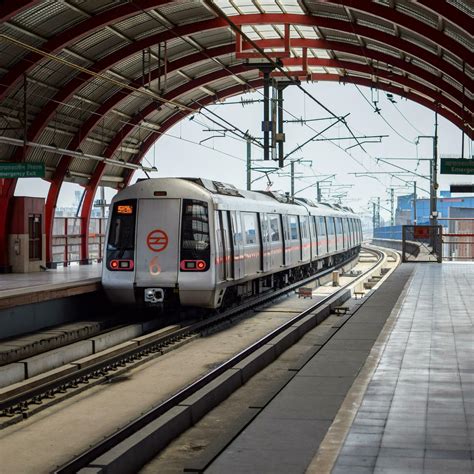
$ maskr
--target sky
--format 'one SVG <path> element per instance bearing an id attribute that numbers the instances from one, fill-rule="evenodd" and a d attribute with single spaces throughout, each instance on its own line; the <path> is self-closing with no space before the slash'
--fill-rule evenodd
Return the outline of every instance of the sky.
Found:
<path id="1" fill-rule="evenodd" d="M 412 194 L 413 180 L 417 181 L 418 197 L 427 197 L 429 188 L 429 163 L 425 161 L 391 161 L 397 165 L 415 172 L 420 176 L 411 174 L 397 175 L 399 179 L 388 174 L 357 176 L 353 173 L 376 172 L 401 172 L 397 167 L 375 160 L 379 158 L 432 158 L 433 139 L 421 139 L 416 146 L 416 136 L 434 134 L 434 112 L 413 102 L 394 95 L 391 102 L 386 93 L 348 84 L 324 83 L 309 83 L 302 86 L 337 116 L 349 114 L 345 120 L 356 136 L 388 135 L 378 143 L 364 143 L 365 152 L 358 146 L 343 150 L 356 144 L 354 140 L 334 140 L 351 136 L 345 126 L 339 122 L 323 134 L 334 141 L 312 141 L 286 159 L 302 159 L 306 162 L 295 164 L 295 190 L 297 196 L 316 199 L 315 182 L 335 173 L 334 178 L 323 183 L 323 197 L 333 199 L 342 193 L 341 201 L 369 220 L 371 215 L 371 198 L 380 197 L 383 206 L 390 208 L 388 187 L 394 186 L 396 195 Z M 259 102 L 245 105 L 228 103 L 262 99 L 261 91 L 231 98 L 222 104 L 213 106 L 177 124 L 158 140 L 147 155 L 144 164 L 156 166 L 157 170 L 151 177 L 180 176 L 194 176 L 227 182 L 245 190 L 246 184 L 246 141 L 226 132 L 214 131 L 222 128 L 210 122 L 205 116 L 214 118 L 209 111 L 218 114 L 233 126 L 256 137 L 261 137 L 261 122 L 263 115 L 263 104 Z M 303 119 L 307 120 L 324 119 L 305 123 L 285 123 L 285 153 L 289 153 L 336 120 L 327 120 L 330 115 L 294 85 L 285 90 L 285 120 Z M 461 157 L 462 132 L 456 127 L 439 115 L 439 156 Z M 270 184 L 263 173 L 254 170 L 252 189 L 270 189 L 286 192 L 290 190 L 290 178 L 273 173 L 268 176 Z M 15 194 L 46 197 L 49 185 L 39 180 L 20 180 Z M 82 187 L 66 183 L 61 191 L 58 206 L 68 206 L 74 202 L 74 192 Z M 449 189 L 450 183 L 474 183 L 474 177 L 439 175 L 440 190 Z M 252 164 L 254 168 L 276 167 L 276 162 L 263 160 L 262 149 L 254 145 L 252 149 Z M 465 157 L 473 155 L 472 141 L 465 137 Z M 142 172 L 136 172 L 132 181 L 145 176 Z M 108 201 L 115 192 L 108 188 L 106 194 Z M 380 114 L 374 112 L 373 100 L 377 102 Z M 383 210 L 381 215 L 388 220 L 389 213 Z M 288 165 L 280 174 L 289 174 Z M 408 186 L 402 180 L 411 182 Z M 370 140 L 359 138 L 361 142 Z"/>

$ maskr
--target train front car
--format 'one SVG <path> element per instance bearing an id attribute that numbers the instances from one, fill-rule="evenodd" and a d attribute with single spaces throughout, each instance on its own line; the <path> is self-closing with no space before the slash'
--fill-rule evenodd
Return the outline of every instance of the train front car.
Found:
<path id="1" fill-rule="evenodd" d="M 153 306 L 187 304 L 204 307 L 214 307 L 214 270 L 211 264 L 211 240 L 212 231 L 209 217 L 213 211 L 209 193 L 203 188 L 189 181 L 173 178 L 159 178 L 140 181 L 120 192 L 112 201 L 106 243 L 106 257 L 104 261 L 102 281 L 105 292 L 113 303 Z"/>

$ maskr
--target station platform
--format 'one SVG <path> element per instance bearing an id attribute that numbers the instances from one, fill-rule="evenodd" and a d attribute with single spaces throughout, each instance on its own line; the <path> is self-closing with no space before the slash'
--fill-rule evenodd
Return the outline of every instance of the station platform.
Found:
<path id="1" fill-rule="evenodd" d="M 18 305 L 29 304 L 56 298 L 96 291 L 100 288 L 101 264 L 95 264 L 91 265 L 82 265 L 70 266 L 42 272 L 15 274 L 0 274 L 0 309 L 6 308 Z"/>
<path id="2" fill-rule="evenodd" d="M 71 266 L 42 272 L 23 274 L 0 274 L 0 340 L 35 331 L 48 327 L 73 321 L 81 316 L 81 311 L 87 316 L 94 304 L 94 299 L 101 289 L 101 264 Z"/>
<path id="3" fill-rule="evenodd" d="M 336 334 L 301 369 L 283 389 L 207 468 L 205 473 L 288 473 L 332 474 L 405 473 L 473 473 L 474 467 L 474 264 L 403 264 L 389 278 L 347 321 L 342 321 Z"/>

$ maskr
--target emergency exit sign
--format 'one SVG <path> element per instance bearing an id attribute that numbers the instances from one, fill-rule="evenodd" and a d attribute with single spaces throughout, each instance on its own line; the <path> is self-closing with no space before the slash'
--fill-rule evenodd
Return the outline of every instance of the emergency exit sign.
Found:
<path id="1" fill-rule="evenodd" d="M 463 159 L 441 158 L 441 174 L 471 175 L 474 175 L 474 159 Z"/>
<path id="2" fill-rule="evenodd" d="M 45 177 L 45 167 L 44 163 L 27 163 L 5 162 L 0 162 L 0 178 L 43 178 Z"/>

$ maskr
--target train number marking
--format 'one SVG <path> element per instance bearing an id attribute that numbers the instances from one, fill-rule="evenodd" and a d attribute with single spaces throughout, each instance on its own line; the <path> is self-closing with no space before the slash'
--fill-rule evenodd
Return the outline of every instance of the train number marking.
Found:
<path id="1" fill-rule="evenodd" d="M 153 276 L 158 276 L 161 272 L 161 268 L 158 261 L 158 256 L 154 256 L 151 260 L 149 264 L 149 273 Z"/>
<path id="2" fill-rule="evenodd" d="M 168 235 L 163 230 L 157 229 L 150 232 L 147 237 L 147 245 L 150 250 L 154 252 L 160 252 L 166 249 L 168 244 Z"/>

